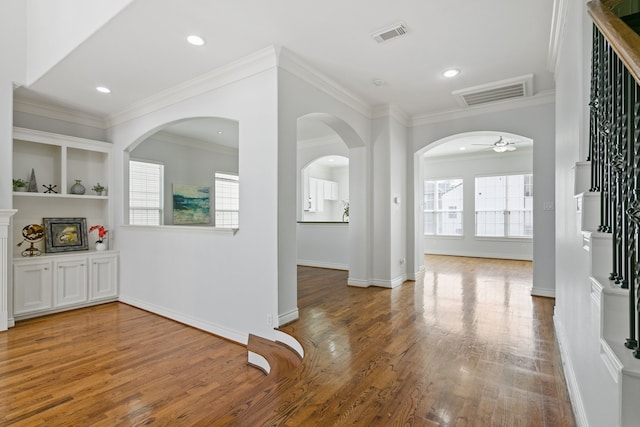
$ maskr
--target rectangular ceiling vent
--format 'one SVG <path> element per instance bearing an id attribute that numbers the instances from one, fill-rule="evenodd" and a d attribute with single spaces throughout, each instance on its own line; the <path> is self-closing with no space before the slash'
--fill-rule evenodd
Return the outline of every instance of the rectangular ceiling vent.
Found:
<path id="1" fill-rule="evenodd" d="M 379 43 L 381 43 L 400 36 L 407 34 L 408 30 L 405 24 L 401 22 L 377 31 L 370 35 Z"/>
<path id="2" fill-rule="evenodd" d="M 469 88 L 453 91 L 452 94 L 461 106 L 467 107 L 502 101 L 517 98 L 527 97 L 533 95 L 533 74 L 527 75 L 500 81 Z"/>

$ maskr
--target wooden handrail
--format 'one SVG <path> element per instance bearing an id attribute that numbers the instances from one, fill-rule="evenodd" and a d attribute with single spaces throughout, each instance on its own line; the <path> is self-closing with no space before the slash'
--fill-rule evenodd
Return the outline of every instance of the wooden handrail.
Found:
<path id="1" fill-rule="evenodd" d="M 637 83 L 640 84 L 640 36 L 610 10 L 612 7 L 619 3 L 619 1 L 605 0 L 593 0 L 587 3 L 589 14 L 596 25 L 634 78 Z"/>

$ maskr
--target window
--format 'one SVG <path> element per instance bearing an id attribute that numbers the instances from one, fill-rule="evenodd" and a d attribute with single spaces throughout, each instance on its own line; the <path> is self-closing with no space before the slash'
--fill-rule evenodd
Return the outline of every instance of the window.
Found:
<path id="1" fill-rule="evenodd" d="M 433 235 L 450 235 L 459 236 L 463 234 L 462 220 L 463 214 L 463 183 L 462 179 L 449 179 L 445 180 L 424 181 L 424 234 Z"/>
<path id="2" fill-rule="evenodd" d="M 129 223 L 133 225 L 161 225 L 163 217 L 162 209 L 163 205 L 163 179 L 164 165 L 160 164 L 136 161 L 131 160 L 129 163 Z"/>
<path id="3" fill-rule="evenodd" d="M 475 206 L 476 210 L 476 236 L 502 237 L 532 237 L 533 233 L 532 211 L 533 203 L 533 186 L 531 173 L 522 175 L 477 177 L 475 182 L 476 186 Z"/>
<path id="4" fill-rule="evenodd" d="M 239 179 L 238 175 L 227 173 L 215 172 L 215 226 L 221 228 L 238 228 L 239 220 Z"/>

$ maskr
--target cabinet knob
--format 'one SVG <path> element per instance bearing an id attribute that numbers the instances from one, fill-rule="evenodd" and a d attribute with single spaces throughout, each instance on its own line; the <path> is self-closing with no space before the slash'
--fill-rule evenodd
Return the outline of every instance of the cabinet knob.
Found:
<path id="1" fill-rule="evenodd" d="M 48 267 L 46 267 L 42 270 L 46 270 L 44 271 L 48 270 Z"/>

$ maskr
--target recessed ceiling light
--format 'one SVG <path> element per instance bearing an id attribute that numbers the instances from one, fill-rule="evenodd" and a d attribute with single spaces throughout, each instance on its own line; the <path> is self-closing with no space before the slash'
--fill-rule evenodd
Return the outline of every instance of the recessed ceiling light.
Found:
<path id="1" fill-rule="evenodd" d="M 386 82 L 384 80 L 380 79 L 375 79 L 371 82 L 376 86 L 382 86 L 386 84 Z"/>
<path id="2" fill-rule="evenodd" d="M 221 135 L 222 133 L 223 135 L 223 131 L 218 131 L 217 133 Z"/>
<path id="3" fill-rule="evenodd" d="M 459 147 L 459 150 L 462 151 L 466 150 L 466 147 Z"/>
<path id="4" fill-rule="evenodd" d="M 460 70 L 455 68 L 450 69 L 446 70 L 441 74 L 445 77 L 450 78 L 457 76 L 459 73 L 460 75 Z"/>
<path id="5" fill-rule="evenodd" d="M 191 44 L 195 46 L 201 46 L 205 44 L 205 40 L 201 37 L 196 35 L 190 35 L 187 37 L 187 41 Z"/>
<path id="6" fill-rule="evenodd" d="M 109 88 L 102 86 L 97 86 L 96 89 L 99 92 L 107 94 L 112 92 L 111 91 Z"/>

